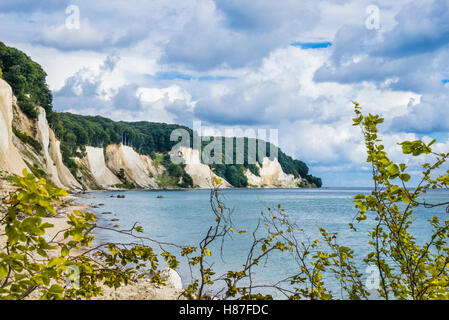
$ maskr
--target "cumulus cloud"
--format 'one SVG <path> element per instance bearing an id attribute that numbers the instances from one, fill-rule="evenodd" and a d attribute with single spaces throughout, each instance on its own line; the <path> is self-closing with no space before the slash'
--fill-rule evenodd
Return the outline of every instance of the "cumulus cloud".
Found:
<path id="1" fill-rule="evenodd" d="M 437 131 L 443 131 L 448 129 L 447 117 L 448 103 L 448 88 L 444 80 L 448 78 L 447 70 L 449 66 L 449 4 L 445 1 L 424 0 L 410 2 L 401 7 L 395 17 L 396 25 L 388 30 L 369 30 L 363 26 L 342 26 L 333 38 L 332 54 L 315 73 L 314 80 L 318 82 L 335 82 L 345 84 L 355 84 L 367 81 L 373 83 L 382 89 L 388 89 L 396 91 L 412 91 L 417 95 L 408 105 L 402 114 L 387 114 L 391 121 L 387 121 L 389 130 L 393 132 L 412 132 L 428 134 Z"/>
<path id="2" fill-rule="evenodd" d="M 76 48 L 81 49 L 94 49 L 109 42 L 113 43 L 113 40 L 109 39 L 103 30 L 97 29 L 86 19 L 80 21 L 80 25 L 83 26 L 78 29 L 68 29 L 65 24 L 48 26 L 44 27 L 41 34 L 41 37 L 35 40 L 35 42 L 45 45 L 55 47 L 64 50 Z"/>
<path id="3" fill-rule="evenodd" d="M 248 1 L 244 3 L 232 1 L 227 2 L 199 1 L 191 17 L 178 32 L 171 36 L 165 48 L 162 61 L 168 63 L 179 63 L 191 68 L 202 71 L 217 68 L 239 68 L 251 65 L 257 65 L 259 61 L 273 50 L 282 46 L 286 46 L 292 41 L 292 37 L 297 34 L 297 30 L 311 28 L 316 24 L 319 14 L 314 1 L 283 1 L 275 3 L 271 1 Z"/>
<path id="4" fill-rule="evenodd" d="M 437 134 L 442 138 L 449 128 L 447 113 L 449 97 L 449 3 L 437 0 L 399 1 L 379 0 L 375 3 L 380 9 L 380 30 L 366 29 L 367 6 L 372 4 L 371 0 L 302 1 L 240 0 L 217 1 L 211 0 L 131 1 L 79 0 L 73 3 L 80 7 L 81 29 L 65 28 L 66 8 L 73 1 L 46 1 L 45 7 L 38 1 L 19 0 L 0 3 L 0 36 L 5 42 L 25 51 L 47 71 L 50 87 L 54 92 L 55 110 L 94 115 L 98 114 L 117 120 L 133 121 L 142 120 L 179 123 L 191 126 L 193 120 L 200 120 L 206 125 L 216 128 L 279 128 L 279 143 L 288 154 L 305 161 L 312 167 L 312 173 L 322 177 L 326 185 L 366 184 L 370 181 L 361 132 L 351 124 L 353 115 L 351 100 L 360 102 L 366 112 L 379 113 L 386 118 L 382 128 L 384 142 L 388 151 L 398 161 L 405 160 L 396 142 L 406 139 L 429 138 Z M 306 50 L 290 45 L 294 43 L 331 43 L 326 48 Z M 444 139 L 436 147 L 440 150 L 447 150 L 449 142 Z M 419 160 L 409 163 L 416 166 Z"/>
<path id="5" fill-rule="evenodd" d="M 405 6 L 396 16 L 397 25 L 393 30 L 385 35 L 381 46 L 373 50 L 374 55 L 394 58 L 408 56 L 430 52 L 432 52 L 445 46 L 449 43 L 449 4 L 447 1 L 431 0 L 421 1 L 415 1 Z"/>
<path id="6" fill-rule="evenodd" d="M 311 26 L 315 25 L 317 19 L 320 15 L 318 8 L 313 1 L 306 1 L 284 0 L 276 2 L 268 0 L 253 1 L 249 0 L 231 0 L 227 1 L 217 1 L 216 4 L 218 10 L 224 14 L 226 26 L 238 30 L 247 30 L 260 33 L 276 29 L 282 24 L 287 23 L 291 25 L 295 24 L 298 29 L 307 25 Z"/>
<path id="7" fill-rule="evenodd" d="M 246 74 L 238 79 L 219 86 L 220 90 L 202 90 L 210 93 L 204 96 L 199 96 L 195 111 L 195 116 L 203 120 L 218 124 L 232 124 L 238 123 L 243 125 L 274 124 L 287 120 L 291 121 L 311 119 L 317 124 L 329 124 L 343 119 L 348 121 L 352 115 L 351 100 L 364 101 L 368 111 L 388 112 L 390 117 L 402 115 L 407 111 L 407 105 L 412 97 L 418 100 L 419 96 L 409 91 L 395 91 L 388 89 L 383 89 L 367 82 L 359 84 L 342 84 L 327 82 L 323 83 L 314 81 L 313 76 L 322 63 L 328 59 L 329 53 L 328 49 L 322 50 L 303 50 L 292 47 L 277 50 L 264 60 L 261 67 Z M 210 87 L 218 87 L 214 84 Z"/>
<path id="8" fill-rule="evenodd" d="M 186 109 L 191 108 L 192 104 L 190 95 L 176 86 L 165 88 L 150 88 L 142 87 L 134 83 L 118 84 L 110 79 L 116 76 L 116 67 L 120 60 L 119 56 L 108 56 L 97 69 L 83 68 L 67 79 L 62 87 L 54 93 L 54 104 L 60 110 L 89 115 L 100 115 L 117 120 L 138 121 L 145 120 L 159 122 L 173 122 L 181 118 L 185 121 L 185 117 L 180 117 L 183 107 Z"/>
<path id="9" fill-rule="evenodd" d="M 362 81 L 371 81 L 380 84 L 387 82 L 390 88 L 400 90 L 413 90 L 419 93 L 433 91 L 437 88 L 442 88 L 441 80 L 445 77 L 442 73 L 449 65 L 448 61 L 449 29 L 449 5 L 446 1 L 427 0 L 412 2 L 404 6 L 395 17 L 396 21 L 395 27 L 390 30 L 370 30 L 363 26 L 342 26 L 336 34 L 333 43 L 333 52 L 331 58 L 316 72 L 315 81 L 333 81 L 343 83 L 356 83 Z"/>
<path id="10" fill-rule="evenodd" d="M 402 116 L 399 116 L 393 119 L 390 128 L 396 131 L 414 132 L 424 134 L 431 134 L 432 132 L 445 131 L 449 131 L 449 119 L 448 115 L 449 105 L 449 92 L 433 95 L 424 95 L 419 104 L 410 104 L 408 108 L 408 112 Z"/>

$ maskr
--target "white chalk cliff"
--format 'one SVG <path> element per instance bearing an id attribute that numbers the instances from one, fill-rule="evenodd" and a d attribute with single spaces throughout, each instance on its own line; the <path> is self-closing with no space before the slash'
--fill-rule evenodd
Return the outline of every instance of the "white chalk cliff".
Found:
<path id="1" fill-rule="evenodd" d="M 245 173 L 248 180 L 248 185 L 255 187 L 278 188 L 294 188 L 299 186 L 303 181 L 300 177 L 296 178 L 291 174 L 285 174 L 277 158 L 271 160 L 267 157 L 264 157 L 262 163 L 262 168 L 257 162 L 256 165 L 259 169 L 259 176 L 255 176 L 248 168 Z"/>
<path id="2" fill-rule="evenodd" d="M 99 148 L 88 146 L 86 146 L 86 157 L 84 158 L 85 162 L 97 184 L 104 188 L 108 188 L 121 183 L 121 182 L 112 172 L 106 165 L 103 148 Z"/>
<path id="3" fill-rule="evenodd" d="M 72 191 L 79 191 L 87 189 L 109 189 L 120 188 L 125 185 L 148 189 L 158 188 L 159 178 L 163 176 L 166 170 L 161 164 L 157 164 L 148 156 L 139 154 L 131 147 L 121 144 L 115 144 L 102 148 L 87 146 L 77 152 L 83 156 L 73 158 L 79 167 L 73 173 L 63 164 L 60 144 L 53 131 L 49 126 L 44 109 L 39 107 L 39 116 L 34 120 L 29 118 L 20 110 L 11 88 L 4 80 L 0 79 L 0 171 L 19 174 L 26 168 L 34 172 L 39 172 L 56 185 Z M 284 173 L 277 159 L 264 158 L 262 164 L 259 168 L 259 177 L 247 169 L 245 173 L 250 187 L 283 187 L 290 188 L 299 186 L 303 180 Z M 210 188 L 219 177 L 221 181 L 220 187 L 226 188 L 232 186 L 229 182 L 214 173 L 207 164 L 201 163 L 199 151 L 191 148 L 181 147 L 179 152 L 185 163 L 185 170 L 192 178 L 194 187 Z M 25 135 L 34 140 L 32 144 L 20 135 Z M 15 135 L 13 127 L 17 130 Z M 36 148 L 36 143 L 41 146 Z"/>
<path id="4" fill-rule="evenodd" d="M 78 190 L 82 188 L 81 186 L 73 176 L 67 167 L 63 164 L 60 149 L 60 141 L 57 140 L 54 133 L 50 128 L 47 121 L 45 111 L 43 108 L 39 108 L 39 114 L 37 122 L 37 140 L 41 143 L 44 159 L 46 165 L 46 169 L 45 171 L 53 183 L 59 187 L 64 187 L 73 190 Z"/>
<path id="5" fill-rule="evenodd" d="M 152 163 L 152 159 L 147 156 L 138 154 L 132 147 L 121 145 L 109 145 L 106 149 L 107 166 L 112 170 L 117 173 L 122 169 L 123 169 L 127 180 L 142 188 L 157 188 L 158 186 L 155 181 L 154 176 L 157 172 Z"/>
<path id="6" fill-rule="evenodd" d="M 32 166 L 40 167 L 46 174 L 49 180 L 59 187 L 63 187 L 72 190 L 80 190 L 81 186 L 72 175 L 62 162 L 62 157 L 60 151 L 59 142 L 56 138 L 53 131 L 49 128 L 44 109 L 39 108 L 39 115 L 37 121 L 24 121 L 29 126 L 26 131 L 27 134 L 33 133 L 32 138 L 38 141 L 43 146 L 40 153 L 25 144 L 15 136 L 12 129 L 14 114 L 21 119 L 26 118 L 17 106 L 15 97 L 13 96 L 11 87 L 4 80 L 0 79 L 0 170 L 6 171 L 10 173 L 21 174 L 22 170 L 28 168 L 28 164 Z M 22 129 L 21 126 L 17 129 Z"/>
<path id="7" fill-rule="evenodd" d="M 220 187 L 224 187 L 226 188 L 232 186 L 223 178 L 219 177 L 212 171 L 208 165 L 201 163 L 200 159 L 199 150 L 195 149 L 183 147 L 179 147 L 179 156 L 183 158 L 185 162 L 185 171 L 191 176 L 193 180 L 193 184 L 201 188 L 211 188 L 213 185 L 213 178 L 219 178 L 221 181 Z"/>

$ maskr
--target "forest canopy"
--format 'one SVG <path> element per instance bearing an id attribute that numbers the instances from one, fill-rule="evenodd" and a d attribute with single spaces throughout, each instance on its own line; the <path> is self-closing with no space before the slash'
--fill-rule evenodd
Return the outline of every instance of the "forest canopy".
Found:
<path id="1" fill-rule="evenodd" d="M 52 95 L 46 83 L 46 74 L 41 66 L 21 51 L 11 47 L 7 47 L 4 43 L 0 42 L 0 69 L 2 73 L 2 78 L 9 83 L 13 90 L 15 96 L 17 97 L 18 103 L 23 112 L 31 118 L 37 118 L 38 114 L 36 106 L 41 106 L 46 110 L 47 116 L 50 119 L 52 112 Z"/>
<path id="2" fill-rule="evenodd" d="M 77 155 L 77 149 L 85 146 L 104 147 L 110 144 L 117 144 L 121 143 L 131 146 L 139 153 L 148 155 L 155 159 L 157 153 L 167 154 L 178 141 L 170 141 L 170 136 L 173 130 L 182 129 L 189 131 L 192 143 L 194 132 L 189 128 L 181 125 L 140 121 L 142 122 L 131 122 L 115 121 L 99 116 L 86 116 L 69 113 L 55 113 L 53 117 L 53 128 L 57 136 L 62 142 L 61 148 L 65 159 Z M 211 164 L 210 166 L 215 168 L 217 174 L 225 179 L 235 187 L 247 187 L 248 183 L 244 169 L 249 168 L 254 174 L 259 175 L 258 168 L 253 164 L 248 163 L 248 138 L 244 138 L 244 164 Z M 299 160 L 295 160 L 278 149 L 278 160 L 284 172 L 299 177 L 299 176 L 321 188 L 321 179 L 308 174 L 309 169 L 305 163 Z M 277 148 L 263 140 L 257 140 L 255 144 L 266 143 L 266 156 L 270 155 L 270 148 Z M 237 147 L 236 138 L 233 139 L 234 153 L 233 158 L 236 159 Z M 256 158 L 261 166 L 263 159 Z M 208 142 L 203 142 L 204 147 Z"/>

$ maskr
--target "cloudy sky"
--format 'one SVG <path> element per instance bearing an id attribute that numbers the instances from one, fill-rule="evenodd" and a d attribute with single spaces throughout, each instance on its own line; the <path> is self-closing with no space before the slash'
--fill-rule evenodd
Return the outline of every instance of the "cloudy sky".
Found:
<path id="1" fill-rule="evenodd" d="M 44 0 L 0 0 L 0 41 L 24 51 L 43 66 L 48 74 L 48 83 L 54 95 L 54 110 L 93 115 L 98 114 L 117 120 L 143 120 L 183 124 L 192 127 L 193 119 L 215 128 L 279 128 L 279 145 L 290 155 L 306 162 L 314 175 L 322 177 L 325 186 L 370 186 L 369 171 L 365 164 L 365 156 L 360 129 L 352 126 L 352 100 L 357 100 L 367 111 L 381 114 L 386 118 L 381 130 L 387 149 L 398 161 L 402 158 L 396 142 L 406 139 L 437 139 L 436 149 L 443 151 L 449 149 L 449 0 L 408 1 L 320 0 L 125 0 Z M 422 158 L 408 163 L 417 165 Z"/>

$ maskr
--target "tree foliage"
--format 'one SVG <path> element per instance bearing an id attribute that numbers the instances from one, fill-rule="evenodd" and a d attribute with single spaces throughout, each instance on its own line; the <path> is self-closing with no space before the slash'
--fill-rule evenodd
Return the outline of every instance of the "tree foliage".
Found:
<path id="1" fill-rule="evenodd" d="M 299 160 L 296 160 L 285 154 L 279 147 L 260 139 L 248 138 L 247 137 L 239 138 L 235 137 L 229 138 L 215 137 L 222 138 L 222 150 L 226 150 L 226 140 L 229 139 L 233 146 L 232 159 L 226 159 L 226 153 L 222 152 L 222 162 L 217 164 L 212 164 L 209 166 L 215 168 L 216 174 L 224 178 L 235 187 L 246 187 L 248 183 L 245 173 L 245 169 L 249 169 L 254 175 L 259 176 L 259 168 L 256 163 L 262 167 L 264 156 L 274 161 L 275 150 L 277 153 L 277 158 L 283 171 L 287 174 L 291 174 L 296 178 L 301 177 L 314 184 L 318 187 L 322 187 L 322 182 L 320 178 L 308 174 L 309 169 L 305 163 Z M 266 151 L 260 154 L 256 151 L 255 158 L 250 160 L 248 154 L 250 149 L 250 145 L 254 146 L 255 150 L 259 150 L 259 146 L 264 144 L 261 149 Z M 243 149 L 237 147 L 243 142 Z M 239 163 L 238 159 L 243 159 L 243 163 Z M 203 147 L 209 142 L 205 141 Z M 235 164 L 226 164 L 232 162 Z"/>
<path id="2" fill-rule="evenodd" d="M 76 165 L 70 158 L 77 155 L 78 148 L 83 149 L 86 145 L 98 147 L 105 147 L 110 144 L 117 144 L 121 143 L 131 146 L 139 153 L 148 155 L 156 160 L 156 153 L 164 153 L 166 158 L 177 141 L 170 141 L 170 134 L 177 129 L 185 129 L 189 134 L 192 147 L 193 131 L 189 128 L 184 126 L 149 122 L 118 122 L 99 116 L 86 116 L 67 113 L 54 113 L 52 126 L 61 142 L 61 149 L 64 163 L 72 170 L 76 169 Z M 226 164 L 224 151 L 221 164 L 213 164 L 209 166 L 215 168 L 218 175 L 224 178 L 235 187 L 246 187 L 248 183 L 245 173 L 246 168 L 250 169 L 254 174 L 259 175 L 258 167 L 248 161 L 249 138 L 244 138 L 243 154 L 239 155 L 243 160 L 243 164 Z M 308 174 L 308 167 L 304 162 L 293 159 L 278 149 L 278 159 L 285 173 L 304 178 L 318 187 L 322 186 L 321 179 Z M 270 157 L 270 148 L 278 148 L 273 145 L 264 141 L 256 139 L 254 142 L 257 148 L 259 143 L 266 143 L 265 156 Z M 237 163 L 238 153 L 242 151 L 237 149 L 237 138 L 233 138 L 233 162 Z M 190 179 L 184 171 L 182 185 L 190 185 Z M 168 172 L 174 175 L 176 166 L 172 164 Z M 167 168 L 171 161 L 167 158 L 162 164 Z M 180 170 L 178 167 L 178 173 L 172 177 L 181 177 Z M 257 157 L 256 161 L 261 165 L 263 160 Z M 203 147 L 207 145 L 208 141 L 202 141 Z M 226 143 L 223 138 L 223 150 Z"/>
<path id="3" fill-rule="evenodd" d="M 239 188 L 248 187 L 248 180 L 245 174 L 245 169 L 244 165 L 230 165 L 218 164 L 216 165 L 211 165 L 214 169 L 214 173 L 221 177 L 225 178 L 232 186 Z"/>
<path id="4" fill-rule="evenodd" d="M 61 198 L 67 195 L 66 191 L 52 186 L 43 178 L 38 179 L 24 169 L 22 177 L 14 176 L 9 178 L 15 191 L 3 199 L 8 209 L 6 213 L 0 220 L 1 229 L 7 241 L 4 247 L 0 248 L 0 299 L 24 299 L 37 290 L 41 299 L 88 299 L 100 295 L 104 287 L 117 288 L 141 277 L 151 277 L 150 282 L 162 285 L 164 283 L 160 276 L 158 256 L 150 246 L 141 243 L 145 240 L 153 240 L 135 234 L 144 230 L 136 225 L 130 230 L 118 230 L 98 225 L 93 213 L 76 211 L 67 214 L 68 226 L 54 235 L 52 238 L 46 237 L 48 229 L 54 225 L 44 221 L 44 217 L 57 215 L 54 204 L 61 202 Z M 93 244 L 93 231 L 102 228 L 128 235 L 133 239 L 137 239 L 137 243 L 109 243 Z M 70 280 L 70 270 L 77 270 L 79 283 L 74 286 Z M 176 268 L 176 264 L 170 260 L 170 255 L 164 252 L 161 258 L 168 261 L 171 268 Z"/>
<path id="5" fill-rule="evenodd" d="M 41 106 L 46 110 L 47 116 L 50 120 L 52 113 L 52 95 L 46 83 L 46 74 L 38 63 L 32 61 L 30 57 L 15 48 L 7 47 L 4 43 L 0 42 L 0 68 L 3 74 L 3 79 L 9 83 L 13 90 L 15 96 L 17 97 L 20 108 L 31 118 L 35 118 L 39 115 L 36 106 Z"/>
<path id="6" fill-rule="evenodd" d="M 172 125 L 163 123 L 141 122 L 131 122 L 115 121 L 99 116 L 86 116 L 68 113 L 58 113 L 53 123 L 53 127 L 56 135 L 69 149 L 74 150 L 78 147 L 82 147 L 87 145 L 97 147 L 105 147 L 111 144 L 118 144 L 122 143 L 132 147 L 139 153 L 149 155 L 153 152 L 160 153 L 168 153 L 177 142 L 170 141 L 170 135 L 173 130 L 178 129 L 184 129 L 192 132 L 189 128 L 177 125 Z"/>
<path id="7" fill-rule="evenodd" d="M 420 206 L 424 207 L 447 206 L 449 203 L 429 204 L 422 202 L 421 198 L 428 190 L 442 188 L 447 189 L 449 185 L 449 171 L 439 175 L 438 170 L 447 160 L 449 153 L 440 153 L 432 151 L 432 146 L 436 140 L 426 143 L 420 140 L 400 142 L 403 154 L 415 157 L 426 155 L 433 156 L 432 161 L 423 163 L 417 186 L 411 189 L 407 184 L 411 178 L 406 163 L 395 163 L 388 157 L 384 147 L 380 142 L 377 126 L 384 121 L 379 115 L 363 115 L 360 105 L 355 102 L 355 112 L 354 125 L 361 125 L 365 138 L 365 144 L 368 156 L 367 161 L 372 166 L 374 189 L 369 196 L 361 194 L 356 197 L 355 204 L 359 211 L 358 222 L 367 219 L 367 214 L 374 214 L 375 223 L 370 232 L 372 251 L 365 259 L 366 263 L 376 265 L 379 270 L 381 281 L 379 293 L 384 299 L 412 299 L 421 300 L 449 298 L 449 248 L 448 244 L 449 220 L 440 221 L 436 216 L 429 220 L 429 227 L 432 231 L 429 239 L 423 244 L 419 244 L 411 231 L 415 209 Z"/>

